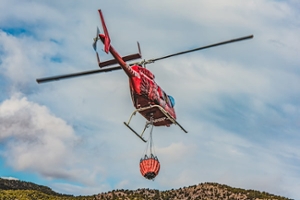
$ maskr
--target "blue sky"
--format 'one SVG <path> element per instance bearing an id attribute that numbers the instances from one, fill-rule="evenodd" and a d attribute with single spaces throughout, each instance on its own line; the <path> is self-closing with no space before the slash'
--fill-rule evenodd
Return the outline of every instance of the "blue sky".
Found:
<path id="1" fill-rule="evenodd" d="M 49 186 L 58 192 L 78 195 L 99 193 L 115 189 L 153 188 L 163 190 L 192 185 L 204 182 L 215 182 L 241 188 L 264 191 L 292 198 L 299 199 L 300 153 L 299 145 L 300 111 L 300 61 L 299 56 L 300 46 L 299 2 L 295 0 L 282 1 L 262 0 L 248 0 L 213 1 L 193 0 L 188 2 L 147 0 L 139 2 L 124 1 L 120 4 L 101 0 L 93 1 L 30 1 L 1 0 L 0 12 L 0 176 L 16 178 Z M 175 98 L 178 120 L 190 133 L 184 134 L 177 126 L 154 128 L 155 152 L 161 162 L 161 171 L 155 181 L 148 181 L 141 176 L 138 165 L 146 146 L 123 125 L 133 110 L 125 73 L 119 71 L 38 85 L 34 79 L 47 76 L 97 69 L 96 58 L 92 48 L 93 37 L 100 22 L 97 10 L 102 8 L 113 44 L 122 56 L 137 52 L 136 41 L 140 42 L 144 60 L 154 58 L 226 40 L 253 34 L 254 39 L 205 50 L 160 61 L 149 66 L 161 87 Z M 141 128 L 145 120 L 138 115 L 133 123 L 136 128 Z M 101 60 L 112 58 L 100 51 Z"/>

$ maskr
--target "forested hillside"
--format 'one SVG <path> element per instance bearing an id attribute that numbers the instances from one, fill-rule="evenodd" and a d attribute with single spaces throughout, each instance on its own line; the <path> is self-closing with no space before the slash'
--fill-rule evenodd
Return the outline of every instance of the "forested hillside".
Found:
<path id="1" fill-rule="evenodd" d="M 167 200 L 171 199 L 190 200 L 200 200 L 204 199 L 215 200 L 259 200 L 263 199 L 267 200 L 287 200 L 288 198 L 283 197 L 270 194 L 266 192 L 262 192 L 253 190 L 247 190 L 238 188 L 234 188 L 229 186 L 216 183 L 202 183 L 197 185 L 164 191 L 142 188 L 144 189 L 130 190 L 126 190 L 122 189 L 88 196 L 76 196 L 57 193 L 48 187 L 39 185 L 32 183 L 23 181 L 2 179 L 0 177 L 0 200 L 14 199 L 23 200 L 31 199 L 36 200 L 40 199 L 51 200 L 57 199 L 62 200 L 108 200 L 116 199 L 123 200 L 140 200 L 144 199 Z"/>

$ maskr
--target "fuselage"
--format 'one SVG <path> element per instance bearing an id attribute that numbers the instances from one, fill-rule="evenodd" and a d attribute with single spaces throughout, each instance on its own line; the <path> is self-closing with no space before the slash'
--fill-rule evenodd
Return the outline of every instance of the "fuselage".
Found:
<path id="1" fill-rule="evenodd" d="M 107 49 L 119 64 L 129 78 L 130 90 L 133 103 L 136 109 L 150 108 L 145 110 L 138 112 L 143 116 L 149 121 L 154 120 L 153 125 L 158 126 L 169 126 L 175 122 L 169 118 L 172 118 L 176 120 L 176 116 L 174 108 L 174 101 L 173 97 L 167 95 L 162 89 L 155 81 L 154 75 L 147 69 L 139 65 L 129 66 L 122 58 L 114 48 L 109 44 L 109 48 Z M 109 36 L 102 34 L 98 34 L 103 43 L 105 44 L 106 38 Z"/>
<path id="2" fill-rule="evenodd" d="M 162 107 L 172 118 L 176 119 L 176 116 L 174 108 L 174 99 L 170 96 L 166 94 L 163 90 L 155 81 L 155 76 L 147 69 L 138 65 L 134 65 L 130 67 L 135 73 L 137 75 L 129 77 L 130 88 L 132 100 L 134 105 L 136 109 L 143 108 L 155 105 Z M 149 120 L 149 116 L 152 112 L 154 119 L 161 119 L 160 123 L 155 123 L 156 126 L 165 125 L 169 125 L 173 123 L 168 120 L 162 120 L 166 116 L 156 108 L 151 109 L 146 112 L 140 112 L 143 116 Z"/>

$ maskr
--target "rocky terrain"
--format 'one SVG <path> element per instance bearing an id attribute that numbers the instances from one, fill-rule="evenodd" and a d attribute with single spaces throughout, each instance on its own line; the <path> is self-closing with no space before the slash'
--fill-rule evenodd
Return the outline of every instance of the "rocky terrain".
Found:
<path id="1" fill-rule="evenodd" d="M 218 200 L 222 199 L 227 200 L 247 200 L 274 199 L 282 200 L 287 198 L 274 195 L 265 192 L 261 192 L 252 190 L 246 190 L 238 188 L 233 188 L 229 186 L 215 183 L 202 183 L 202 184 L 186 187 L 164 191 L 154 190 L 149 189 L 127 190 L 114 190 L 110 192 L 97 195 L 95 199 L 155 199 L 166 200 L 170 199 L 191 200 Z"/>

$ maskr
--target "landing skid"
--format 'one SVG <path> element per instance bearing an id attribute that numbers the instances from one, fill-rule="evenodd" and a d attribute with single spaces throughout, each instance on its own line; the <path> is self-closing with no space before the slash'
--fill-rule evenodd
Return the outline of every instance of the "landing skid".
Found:
<path id="1" fill-rule="evenodd" d="M 146 143 L 148 141 L 146 140 L 142 137 L 142 136 L 145 130 L 146 130 L 146 125 L 145 128 L 141 135 L 136 132 L 133 128 L 129 126 L 130 125 L 125 122 L 124 123 L 132 132 L 136 134 L 136 136 L 140 138 L 142 141 Z"/>
<path id="2" fill-rule="evenodd" d="M 126 123 L 125 121 L 124 123 L 128 128 L 140 138 L 143 142 L 147 142 L 143 137 L 143 135 L 145 131 L 149 126 L 149 125 L 153 126 L 153 124 L 159 121 L 164 120 L 170 120 L 173 124 L 178 125 L 181 129 L 182 130 L 186 133 L 188 132 L 178 123 L 176 119 L 175 119 L 166 112 L 161 106 L 157 105 L 150 105 L 150 106 L 142 108 L 136 109 L 131 115 L 128 122 Z M 141 134 L 139 134 L 129 125 L 131 121 L 133 116 L 136 115 L 137 112 L 141 112 L 152 109 L 154 108 L 157 108 L 163 113 L 165 117 L 157 119 L 152 119 L 152 116 L 150 120 L 151 121 L 146 121 L 146 124 Z"/>

